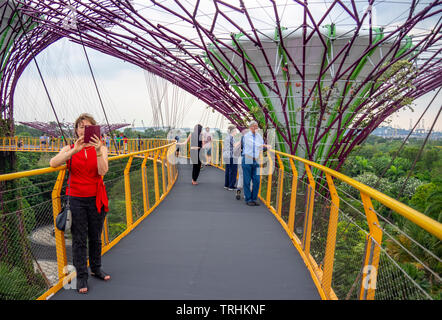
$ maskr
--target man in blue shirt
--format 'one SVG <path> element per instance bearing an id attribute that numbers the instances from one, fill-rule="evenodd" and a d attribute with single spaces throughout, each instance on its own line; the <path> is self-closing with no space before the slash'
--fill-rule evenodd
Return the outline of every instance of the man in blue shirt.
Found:
<path id="1" fill-rule="evenodd" d="M 250 206 L 259 206 L 257 199 L 260 181 L 257 170 L 259 169 L 258 159 L 263 148 L 271 148 L 271 146 L 265 144 L 262 136 L 257 132 L 258 128 L 258 125 L 256 121 L 252 121 L 249 125 L 250 130 L 243 138 L 243 155 L 242 159 L 243 181 L 244 195 L 246 204 Z M 251 181 L 253 185 L 251 191 L 250 185 Z"/>

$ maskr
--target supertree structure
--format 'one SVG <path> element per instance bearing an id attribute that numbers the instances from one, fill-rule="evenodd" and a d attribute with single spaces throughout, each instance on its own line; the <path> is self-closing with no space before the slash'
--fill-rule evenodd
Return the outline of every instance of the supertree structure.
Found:
<path id="1" fill-rule="evenodd" d="M 200 1 L 153 1 L 18 0 L 20 11 L 39 32 L 29 47 L 36 47 L 34 55 L 44 48 L 42 37 L 67 37 L 74 42 L 124 60 L 172 82 L 200 99 L 222 114 L 241 130 L 251 118 L 257 120 L 265 130 L 276 129 L 278 149 L 336 168 L 340 167 L 351 150 L 366 139 L 373 130 L 395 112 L 410 105 L 413 100 L 442 85 L 441 65 L 441 0 L 400 2 L 367 0 L 291 1 Z M 12 107 L 11 98 L 4 91 L 12 92 L 18 73 L 12 79 L 2 76 L 2 104 Z M 10 65 L 26 66 L 26 59 L 16 58 Z M 388 22 L 376 23 L 376 19 L 382 17 Z"/>
<path id="2" fill-rule="evenodd" d="M 17 3 L 10 1 L 1 1 L 0 6 L 1 22 L 0 37 L 1 81 L 0 92 L 1 102 L 0 107 L 2 123 L 1 124 L 1 131 L 2 135 L 7 135 L 11 133 L 13 125 L 13 92 L 20 75 L 31 60 L 33 56 L 40 52 L 49 45 L 59 39 L 60 35 L 47 33 L 27 16 L 23 16 L 17 8 Z"/>
<path id="3" fill-rule="evenodd" d="M 1 64 L 0 77 L 1 81 L 0 86 L 0 106 L 2 125 L 1 130 L 3 135 L 7 135 L 12 134 L 14 125 L 13 118 L 14 92 L 19 79 L 26 67 L 33 61 L 34 57 L 61 38 L 66 35 L 59 31 L 54 32 L 39 22 L 40 18 L 40 13 L 36 12 L 30 15 L 24 14 L 27 4 L 11 0 L 0 1 L 1 28 L 0 31 L 0 54 Z M 67 29 L 72 28 L 69 20 L 65 19 L 62 24 L 62 27 Z M 93 13 L 88 13 L 96 19 L 100 23 L 100 16 L 93 16 Z M 69 15 L 69 5 L 63 9 Z M 102 25 L 106 25 L 104 21 Z M 105 1 L 102 1 L 105 6 Z"/>

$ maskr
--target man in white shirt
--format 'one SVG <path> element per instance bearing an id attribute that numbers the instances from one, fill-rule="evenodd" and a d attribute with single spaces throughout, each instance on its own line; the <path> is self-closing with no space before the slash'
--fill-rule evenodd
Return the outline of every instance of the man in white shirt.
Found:
<path id="1" fill-rule="evenodd" d="M 257 199 L 260 181 L 257 171 L 259 167 L 258 161 L 261 151 L 265 148 L 271 148 L 271 146 L 265 144 L 262 136 L 257 132 L 258 128 L 258 125 L 256 121 L 252 121 L 249 125 L 250 131 L 243 136 L 243 156 L 242 161 L 243 181 L 244 195 L 246 204 L 250 206 L 259 206 Z M 253 185 L 251 191 L 250 185 L 251 181 Z"/>

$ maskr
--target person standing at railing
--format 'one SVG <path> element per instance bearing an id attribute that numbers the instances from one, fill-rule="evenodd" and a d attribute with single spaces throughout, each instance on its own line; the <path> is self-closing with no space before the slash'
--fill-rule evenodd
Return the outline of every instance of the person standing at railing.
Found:
<path id="1" fill-rule="evenodd" d="M 124 135 L 123 137 L 124 149 L 124 153 L 128 153 L 128 140 L 127 136 Z"/>
<path id="2" fill-rule="evenodd" d="M 45 147 L 46 143 L 46 138 L 44 134 L 41 136 L 40 137 L 40 147 L 41 149 Z"/>
<path id="3" fill-rule="evenodd" d="M 252 121 L 249 125 L 250 131 L 244 135 L 243 142 L 243 156 L 242 161 L 243 179 L 244 195 L 246 204 L 250 206 L 259 206 L 257 199 L 260 182 L 258 174 L 259 165 L 258 161 L 260 153 L 265 148 L 271 148 L 271 146 L 265 144 L 262 136 L 257 132 L 258 128 L 258 125 L 256 121 Z M 250 185 L 251 181 L 253 185 L 251 189 Z"/>
<path id="4" fill-rule="evenodd" d="M 223 142 L 223 157 L 225 165 L 225 179 L 224 188 L 228 190 L 235 190 L 236 181 L 238 164 L 238 155 L 235 151 L 241 142 L 236 142 L 234 138 L 234 134 L 236 133 L 236 128 L 234 125 L 230 125 L 227 130 L 227 134 Z"/>
<path id="5" fill-rule="evenodd" d="M 190 139 L 191 144 L 190 155 L 191 162 L 193 166 L 192 171 L 192 185 L 198 185 L 197 179 L 198 179 L 202 164 L 201 160 L 202 150 L 202 125 L 198 124 L 194 126 L 194 132 L 190 133 L 185 142 L 177 144 L 181 146 L 187 144 Z"/>
<path id="6" fill-rule="evenodd" d="M 104 138 L 106 145 L 106 146 L 109 152 L 110 148 L 110 144 L 111 140 L 109 135 L 108 134 L 104 134 Z"/>
<path id="7" fill-rule="evenodd" d="M 140 135 L 138 135 L 137 138 L 137 144 L 138 150 L 136 151 L 141 151 L 142 149 L 142 145 L 143 143 Z"/>
<path id="8" fill-rule="evenodd" d="M 120 153 L 122 150 L 121 151 L 122 147 L 122 138 L 123 140 L 122 134 L 119 134 L 119 136 L 118 134 L 116 138 L 117 148 Z"/>
<path id="9" fill-rule="evenodd" d="M 55 168 L 67 163 L 70 175 L 66 195 L 70 196 L 70 204 L 72 215 L 72 227 L 71 225 L 73 263 L 77 273 L 77 292 L 82 293 L 88 293 L 88 283 L 87 257 L 89 256 L 91 275 L 102 280 L 109 280 L 110 276 L 101 270 L 101 235 L 105 216 L 108 211 L 108 200 L 102 177 L 108 172 L 108 152 L 99 137 L 94 135 L 89 143 L 84 143 L 85 125 L 96 125 L 94 118 L 88 114 L 81 114 L 75 122 L 75 134 L 77 139 L 73 145 L 66 146 L 54 157 L 50 161 L 50 166 Z M 87 256 L 87 247 L 90 251 Z"/>
<path id="10" fill-rule="evenodd" d="M 177 159 L 179 156 L 180 149 L 178 145 L 179 145 L 180 136 L 179 135 L 180 131 L 177 132 L 179 133 L 175 136 L 174 140 L 175 139 L 177 143 L 175 147 L 176 147 L 175 151 L 175 155 Z"/>

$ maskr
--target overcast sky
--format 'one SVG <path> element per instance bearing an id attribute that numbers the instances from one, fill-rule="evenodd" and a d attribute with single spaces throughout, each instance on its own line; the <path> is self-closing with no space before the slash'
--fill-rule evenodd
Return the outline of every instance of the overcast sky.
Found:
<path id="1" fill-rule="evenodd" d="M 59 119 L 72 122 L 81 112 L 88 112 L 93 114 L 99 122 L 104 122 L 104 114 L 87 63 L 86 58 L 80 46 L 65 40 L 61 40 L 50 47 L 38 56 L 37 61 L 49 90 L 50 95 Z M 142 126 L 142 120 L 147 127 L 153 125 L 152 109 L 150 105 L 149 88 L 146 82 L 145 71 L 138 67 L 91 49 L 87 49 L 104 107 L 110 122 L 121 122 L 132 123 L 136 126 Z M 32 61 L 20 79 L 16 90 L 14 116 L 17 121 L 40 121 L 55 120 L 55 117 L 34 63 Z M 181 92 L 174 98 L 192 102 L 188 112 L 182 116 L 185 127 L 192 127 L 198 122 L 211 126 L 222 124 L 220 115 L 209 112 L 203 102 L 191 96 L 183 90 L 178 90 Z M 170 102 L 180 103 L 174 100 Z"/>
<path id="2" fill-rule="evenodd" d="M 72 121 L 82 112 L 88 112 L 93 114 L 99 122 L 104 122 L 104 114 L 88 68 L 85 56 L 80 46 L 64 39 L 52 45 L 38 56 L 37 60 L 49 89 L 56 112 L 60 120 Z M 110 122 L 123 122 L 132 123 L 136 126 L 142 126 L 143 121 L 146 126 L 150 126 L 154 123 L 149 92 L 149 86 L 146 82 L 145 71 L 130 64 L 88 48 L 88 53 L 103 101 L 104 107 Z M 55 117 L 50 105 L 35 67 L 32 62 L 25 71 L 19 81 L 14 98 L 15 102 L 14 118 L 18 121 L 54 121 Z M 183 91 L 173 99 L 189 102 L 188 111 L 182 115 L 183 127 L 192 127 L 197 123 L 201 123 L 205 126 L 226 128 L 229 122 L 217 113 L 212 113 L 203 102 L 189 97 L 188 93 Z M 408 111 L 400 111 L 392 117 L 392 125 L 408 129 L 410 125 L 410 118 L 413 126 L 436 92 L 431 92 L 414 102 L 414 112 Z M 426 128 L 430 127 L 442 102 L 442 94 L 438 95 L 424 119 Z M 391 11 L 377 9 L 376 16 L 379 21 L 394 21 L 391 16 Z M 442 131 L 442 119 L 436 125 L 436 130 Z M 255 3 L 263 3 L 262 0 Z M 252 3 L 248 0 L 246 4 Z"/>

